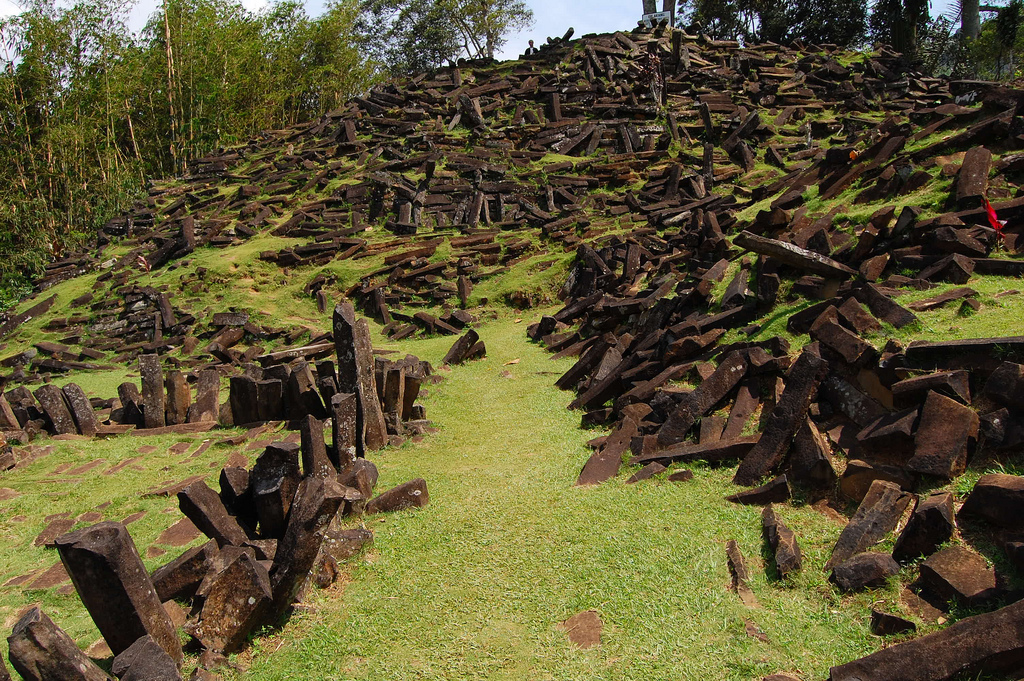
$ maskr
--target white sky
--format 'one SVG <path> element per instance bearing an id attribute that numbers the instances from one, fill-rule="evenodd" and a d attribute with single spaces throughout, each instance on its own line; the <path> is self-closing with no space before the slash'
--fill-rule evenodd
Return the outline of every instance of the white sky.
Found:
<path id="1" fill-rule="evenodd" d="M 575 29 L 575 38 L 590 33 L 600 33 L 632 29 L 642 14 L 642 0 L 576 0 L 576 2 L 535 0 L 525 0 L 533 10 L 535 18 L 534 28 L 510 37 L 501 58 L 513 58 L 522 52 L 531 38 L 539 45 L 548 37 L 560 37 L 570 25 Z M 139 0 L 132 12 L 129 23 L 132 30 L 139 30 L 158 5 L 160 0 Z M 19 10 L 14 0 L 0 0 L 0 16 L 7 16 Z M 313 17 L 322 11 L 325 0 L 305 0 L 307 10 Z M 931 0 L 931 11 L 934 16 L 944 12 L 951 0 Z M 254 11 L 266 6 L 268 0 L 240 0 L 245 7 Z"/>

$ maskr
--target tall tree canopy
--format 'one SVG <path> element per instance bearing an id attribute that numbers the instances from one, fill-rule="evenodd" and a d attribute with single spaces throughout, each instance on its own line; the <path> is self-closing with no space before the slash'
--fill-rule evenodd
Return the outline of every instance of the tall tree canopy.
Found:
<path id="1" fill-rule="evenodd" d="M 362 0 L 361 13 L 358 25 L 370 54 L 394 72 L 427 70 L 438 67 L 459 57 L 478 58 L 492 58 L 505 43 L 508 34 L 533 25 L 533 13 L 522 0 Z"/>
<path id="2" fill-rule="evenodd" d="M 716 39 L 737 39 L 741 36 L 750 41 L 825 43 L 852 46 L 860 44 L 866 36 L 868 11 L 867 0 L 790 0 L 786 2 L 775 0 L 684 0 L 679 7 L 684 22 L 699 22 L 706 33 Z"/>

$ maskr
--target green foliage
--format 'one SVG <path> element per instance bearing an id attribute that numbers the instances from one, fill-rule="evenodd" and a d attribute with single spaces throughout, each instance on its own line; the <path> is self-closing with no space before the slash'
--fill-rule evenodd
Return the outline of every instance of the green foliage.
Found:
<path id="1" fill-rule="evenodd" d="M 752 41 L 828 43 L 843 45 L 858 45 L 865 37 L 867 26 L 867 0 L 853 0 L 837 3 L 826 0 L 795 0 L 785 3 L 772 2 L 768 0 L 684 0 L 680 6 L 680 13 L 685 22 L 699 22 L 704 31 L 714 38 L 725 39 L 736 39 L 742 36 Z"/>
<path id="2" fill-rule="evenodd" d="M 533 25 L 533 11 L 521 0 L 362 0 L 362 11 L 358 26 L 368 53 L 384 63 L 394 73 L 429 70 L 439 67 L 461 56 L 472 58 L 493 58 L 495 53 L 505 42 L 504 35 Z"/>

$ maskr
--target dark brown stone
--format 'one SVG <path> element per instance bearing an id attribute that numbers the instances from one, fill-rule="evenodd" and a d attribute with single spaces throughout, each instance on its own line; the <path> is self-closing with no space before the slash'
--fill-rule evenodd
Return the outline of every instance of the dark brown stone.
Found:
<path id="1" fill-rule="evenodd" d="M 979 427 L 979 417 L 973 410 L 930 390 L 923 407 L 920 420 L 915 436 L 915 454 L 906 464 L 907 469 L 919 473 L 950 479 L 964 473 L 968 454 L 976 444 Z"/>
<path id="2" fill-rule="evenodd" d="M 626 482 L 626 484 L 634 484 L 634 483 L 649 479 L 666 471 L 666 467 L 661 464 L 656 462 L 649 463 L 631 476 Z"/>
<path id="3" fill-rule="evenodd" d="M 755 488 L 727 496 L 726 500 L 735 503 L 747 505 L 760 505 L 783 502 L 791 498 L 792 494 L 787 477 L 784 473 L 763 485 Z"/>
<path id="4" fill-rule="evenodd" d="M 137 639 L 149 633 L 178 665 L 183 661 L 182 649 L 177 635 L 126 528 L 118 522 L 104 522 L 64 535 L 55 541 L 62 561 L 90 615 L 113 652 L 117 654 L 125 650 Z"/>
<path id="5" fill-rule="evenodd" d="M 219 550 L 215 541 L 211 540 L 205 544 L 189 549 L 173 560 L 154 571 L 151 578 L 159 598 L 163 601 L 192 598 L 203 579 L 211 569 L 213 559 L 217 556 Z"/>
<path id="6" fill-rule="evenodd" d="M 1024 365 L 1010 362 L 1002 362 L 989 377 L 985 384 L 983 396 L 999 405 L 1013 409 L 1020 410 L 1024 407 Z"/>
<path id="7" fill-rule="evenodd" d="M 270 618 L 277 620 L 294 601 L 304 581 L 311 570 L 320 551 L 324 537 L 346 496 L 344 488 L 333 480 L 310 476 L 304 479 L 299 485 L 289 513 L 286 531 L 278 544 L 270 574 L 273 604 Z"/>
<path id="8" fill-rule="evenodd" d="M 362 528 L 346 529 L 337 529 L 332 525 L 324 537 L 322 548 L 323 552 L 332 556 L 335 560 L 340 562 L 356 556 L 366 548 L 373 540 L 373 534 L 370 530 Z"/>
<path id="9" fill-rule="evenodd" d="M 843 361 L 852 366 L 861 367 L 869 365 L 875 361 L 878 354 L 875 348 L 855 334 L 846 329 L 828 316 L 826 311 L 812 326 L 810 330 L 810 336 L 839 355 Z M 834 308 L 830 308 L 834 317 L 837 313 Z"/>
<path id="10" fill-rule="evenodd" d="M 803 423 L 818 386 L 828 369 L 827 362 L 806 349 L 790 369 L 785 388 L 780 399 L 769 415 L 760 439 L 742 461 L 733 479 L 734 484 L 751 485 L 770 473 L 780 465 L 792 442 L 794 436 Z"/>
<path id="11" fill-rule="evenodd" d="M 646 453 L 631 459 L 630 464 L 645 464 L 651 461 L 658 461 L 664 464 L 703 461 L 711 463 L 718 463 L 731 460 L 741 459 L 748 454 L 760 438 L 759 433 L 730 440 L 720 440 L 705 444 L 698 444 L 682 443 L 668 448 Z"/>
<path id="12" fill-rule="evenodd" d="M 743 604 L 748 607 L 760 607 L 756 597 L 749 587 L 749 575 L 744 558 L 736 540 L 729 540 L 726 544 L 726 552 L 729 571 L 732 579 L 731 585 Z"/>
<path id="13" fill-rule="evenodd" d="M 140 638 L 114 658 L 111 670 L 121 681 L 181 681 L 181 675 L 175 662 L 156 642 L 152 637 L 148 635 Z"/>
<path id="14" fill-rule="evenodd" d="M 825 567 L 827 570 L 866 550 L 880 541 L 895 528 L 912 499 L 912 495 L 902 492 L 898 486 L 892 483 L 875 479 L 853 517 L 842 532 Z"/>
<path id="15" fill-rule="evenodd" d="M 238 426 L 250 426 L 260 422 L 258 391 L 257 381 L 248 376 L 231 376 L 229 384 L 229 396 L 233 425 Z"/>
<path id="16" fill-rule="evenodd" d="M 870 628 L 871 633 L 877 636 L 886 636 L 916 631 L 916 625 L 912 622 L 900 617 L 880 611 L 876 609 L 872 609 L 871 615 Z"/>
<path id="17" fill-rule="evenodd" d="M 772 504 L 768 504 L 762 512 L 762 534 L 772 553 L 778 576 L 784 579 L 799 571 L 802 566 L 802 554 L 794 532 L 782 522 Z"/>
<path id="18" fill-rule="evenodd" d="M 397 511 L 412 508 L 423 507 L 430 503 L 426 483 L 422 478 L 418 478 L 395 487 L 370 500 L 366 505 L 366 514 Z"/>
<path id="19" fill-rule="evenodd" d="M 987 474 L 979 479 L 959 511 L 959 517 L 976 518 L 981 519 L 1000 527 L 1015 531 L 1024 531 L 1024 515 L 1021 511 L 1024 507 L 1024 476 L 1018 476 L 1002 474 Z"/>
<path id="20" fill-rule="evenodd" d="M 808 417 L 795 435 L 790 453 L 789 480 L 796 485 L 819 490 L 832 490 L 838 477 L 831 456 L 831 448 L 826 438 L 818 429 L 812 420 Z"/>
<path id="21" fill-rule="evenodd" d="M 857 554 L 835 566 L 832 571 L 832 579 L 843 592 L 851 592 L 883 586 L 888 578 L 896 575 L 899 571 L 899 565 L 887 554 L 866 552 Z"/>
<path id="22" fill-rule="evenodd" d="M 948 492 L 938 492 L 932 494 L 919 503 L 897 540 L 892 553 L 894 559 L 904 564 L 921 556 L 929 556 L 937 550 L 939 546 L 950 539 L 955 528 L 952 495 Z"/>
<path id="23" fill-rule="evenodd" d="M 869 656 L 830 669 L 829 681 L 837 681 L 951 681 L 963 673 L 974 675 L 1019 669 L 1024 655 L 1024 599 L 994 612 L 965 618 L 943 630 L 886 648 Z"/>
<path id="24" fill-rule="evenodd" d="M 324 478 L 337 474 L 327 455 L 327 451 L 324 439 L 324 424 L 312 415 L 308 415 L 300 421 L 302 471 L 306 477 L 312 476 Z"/>
<path id="25" fill-rule="evenodd" d="M 259 520 L 260 533 L 263 538 L 281 538 L 285 532 L 287 516 L 296 490 L 302 477 L 299 466 L 299 445 L 293 443 L 277 442 L 268 446 L 255 463 L 250 473 L 250 483 Z"/>
<path id="26" fill-rule="evenodd" d="M 810 274 L 815 274 L 828 278 L 842 280 L 848 279 L 857 274 L 855 270 L 818 253 L 784 242 L 759 236 L 747 231 L 742 231 L 733 238 L 733 244 L 738 247 L 771 257 L 785 264 Z"/>
<path id="27" fill-rule="evenodd" d="M 921 584 L 945 602 L 953 602 L 968 608 L 983 606 L 1001 595 L 994 568 L 989 567 L 984 557 L 962 546 L 955 545 L 934 553 L 920 565 Z"/>
<path id="28" fill-rule="evenodd" d="M 167 395 L 165 416 L 167 425 L 176 425 L 186 423 L 191 400 L 191 392 L 185 376 L 179 371 L 168 371 L 165 378 L 165 387 Z"/>
<path id="29" fill-rule="evenodd" d="M 576 485 L 581 486 L 599 484 L 608 480 L 617 475 L 622 463 L 622 456 L 627 450 L 632 439 L 637 433 L 636 422 L 629 418 L 624 418 L 617 428 L 608 436 L 601 448 L 594 452 L 585 464 L 578 477 Z"/>
<path id="30" fill-rule="evenodd" d="M 207 536 L 217 541 L 220 546 L 232 545 L 241 546 L 248 538 L 244 530 L 238 523 L 234 516 L 230 515 L 220 496 L 201 480 L 191 484 L 177 494 L 180 510 L 190 520 Z"/>
<path id="31" fill-rule="evenodd" d="M 339 470 L 356 461 L 359 448 L 357 435 L 358 413 L 357 396 L 353 393 L 336 393 L 331 399 L 332 427 L 333 449 L 335 458 L 333 462 Z"/>
<path id="32" fill-rule="evenodd" d="M 68 434 L 74 434 L 78 432 L 73 418 L 66 404 L 61 389 L 51 384 L 45 384 L 35 390 L 34 395 L 47 418 L 55 434 L 59 435 Z"/>
<path id="33" fill-rule="evenodd" d="M 913 489 L 916 485 L 916 476 L 907 472 L 901 467 L 889 465 L 872 463 L 855 459 L 848 462 L 840 481 L 840 492 L 847 498 L 853 501 L 860 502 L 865 496 L 875 480 L 882 480 L 894 483 L 908 491 Z"/>
<path id="34" fill-rule="evenodd" d="M 163 374 L 159 357 L 154 354 L 141 354 L 138 359 L 142 385 L 142 407 L 145 429 L 165 427 L 165 398 Z"/>
<path id="35" fill-rule="evenodd" d="M 693 391 L 684 395 L 678 406 L 670 415 L 658 433 L 658 444 L 662 449 L 683 441 L 689 431 L 697 422 L 704 415 L 727 396 L 739 383 L 747 373 L 748 365 L 746 354 L 742 352 L 734 352 L 724 359 L 715 370 L 713 374 L 705 380 Z"/>
<path id="36" fill-rule="evenodd" d="M 199 372 L 196 387 L 196 401 L 189 408 L 187 418 L 188 422 L 217 422 L 219 408 L 220 374 L 216 369 L 207 369 Z"/>
<path id="37" fill-rule="evenodd" d="M 900 381 L 892 385 L 894 404 L 897 409 L 905 409 L 919 404 L 925 400 L 929 391 L 933 391 L 967 405 L 971 403 L 971 395 L 969 385 L 969 373 L 965 371 L 953 371 L 949 372 L 940 372 L 918 376 Z"/>
<path id="38" fill-rule="evenodd" d="M 210 584 L 204 591 L 202 608 L 197 618 L 185 626 L 186 632 L 195 637 L 206 650 L 228 654 L 241 650 L 249 634 L 257 627 L 266 622 L 271 602 L 271 589 L 269 575 L 265 567 L 255 560 L 251 552 L 240 551 L 214 576 L 208 578 Z"/>
<path id="39" fill-rule="evenodd" d="M 365 320 L 356 321 L 354 310 L 349 302 L 342 302 L 335 307 L 333 319 L 334 340 L 338 361 L 338 392 L 356 394 L 358 398 L 357 446 L 359 456 L 363 454 L 363 449 L 380 450 L 387 442 L 386 428 L 376 388 L 369 328 Z"/>
<path id="40" fill-rule="evenodd" d="M 91 403 L 80 386 L 73 383 L 68 383 L 61 390 L 79 432 L 83 435 L 91 437 L 95 436 L 98 431 L 99 424 Z"/>
<path id="41" fill-rule="evenodd" d="M 25 681 L 112 681 L 110 677 L 91 661 L 65 632 L 58 627 L 37 607 L 33 607 L 15 624 L 12 634 L 8 638 L 10 663 Z"/>

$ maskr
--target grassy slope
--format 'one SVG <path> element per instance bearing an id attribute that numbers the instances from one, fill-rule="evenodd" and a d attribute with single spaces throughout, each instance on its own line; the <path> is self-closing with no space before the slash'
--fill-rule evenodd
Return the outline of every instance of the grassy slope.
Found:
<path id="1" fill-rule="evenodd" d="M 867 603 L 872 600 L 894 601 L 894 592 L 878 592 L 845 603 L 834 599 L 821 568 L 841 527 L 808 507 L 782 510 L 803 541 L 809 565 L 793 587 L 768 582 L 760 556 L 759 509 L 732 505 L 721 498 L 733 490 L 728 469 L 698 468 L 695 480 L 680 484 L 659 480 L 625 486 L 625 476 L 596 488 L 573 488 L 576 475 L 589 453 L 584 441 L 598 433 L 578 430 L 578 415 L 563 409 L 570 397 L 551 386 L 556 373 L 570 366 L 524 341 L 523 326 L 504 318 L 483 328 L 489 358 L 451 370 L 424 402 L 440 433 L 377 458 L 384 488 L 422 475 L 428 482 L 432 502 L 426 509 L 365 520 L 376 536 L 373 550 L 354 564 L 346 584 L 312 595 L 282 631 L 255 643 L 248 678 L 401 679 L 505 678 L 510 679 L 745 679 L 783 669 L 823 676 L 828 666 L 872 651 L 878 644 L 866 632 Z M 723 543 L 737 538 L 754 571 L 753 588 L 764 607 L 747 611 L 729 590 Z M 587 608 L 598 610 L 606 625 L 601 648 L 576 651 L 555 624 Z M 446 338 L 408 343 L 407 349 L 434 361 L 448 348 Z M 768 634 L 768 644 L 748 637 L 744 630 L 744 617 L 752 620 Z"/>

